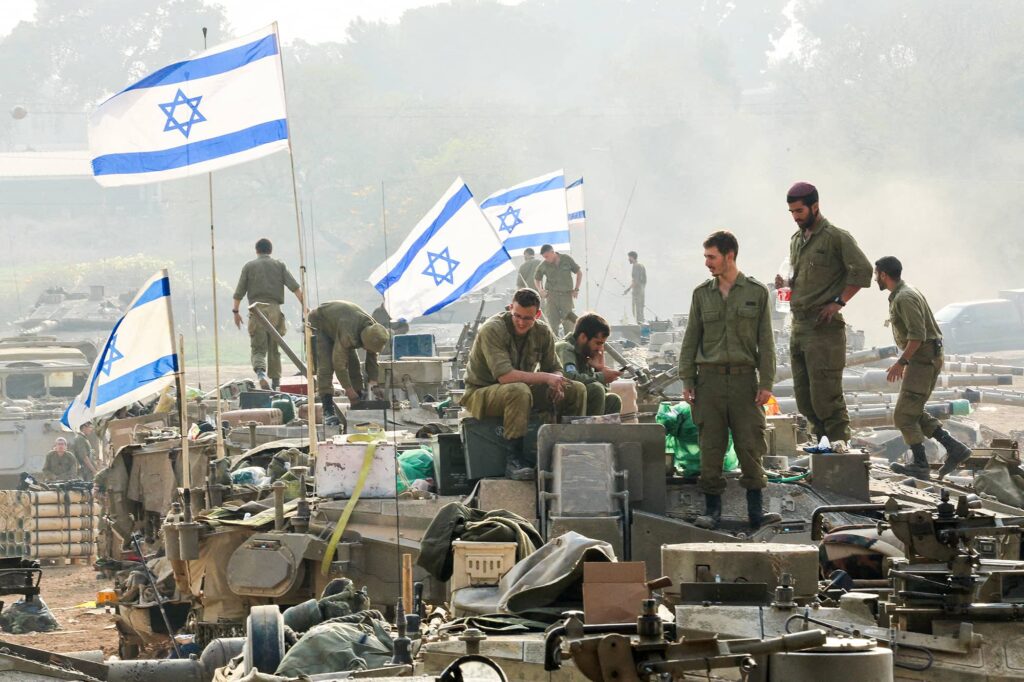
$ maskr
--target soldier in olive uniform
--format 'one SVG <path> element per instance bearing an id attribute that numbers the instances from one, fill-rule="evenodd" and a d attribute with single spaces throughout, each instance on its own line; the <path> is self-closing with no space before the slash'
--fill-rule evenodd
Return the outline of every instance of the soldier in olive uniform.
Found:
<path id="1" fill-rule="evenodd" d="M 816 439 L 827 436 L 835 452 L 845 452 L 851 435 L 850 422 L 843 391 L 842 378 L 846 355 L 846 325 L 840 311 L 861 288 L 871 285 L 872 266 L 849 232 L 833 226 L 819 211 L 817 188 L 804 182 L 794 184 L 787 194 L 788 208 L 799 228 L 791 237 L 790 253 L 793 275 L 790 281 L 792 325 L 790 348 L 793 385 L 798 410 L 808 420 Z M 776 289 L 787 285 L 780 274 L 776 279 Z"/>
<path id="2" fill-rule="evenodd" d="M 632 304 L 633 314 L 637 324 L 643 324 L 645 319 L 645 292 L 647 281 L 646 270 L 644 266 L 638 262 L 638 254 L 634 251 L 630 251 L 627 255 L 629 263 L 631 264 L 631 282 L 624 292 L 624 294 L 632 292 Z"/>
<path id="3" fill-rule="evenodd" d="M 80 467 L 75 455 L 67 449 L 67 440 L 61 436 L 55 440 L 54 449 L 47 454 L 42 475 L 44 481 L 63 481 L 78 480 Z"/>
<path id="4" fill-rule="evenodd" d="M 89 421 L 80 426 L 80 431 L 75 437 L 71 445 L 71 450 L 78 461 L 80 466 L 81 477 L 85 480 L 92 481 L 99 470 L 93 455 L 93 449 L 88 437 L 93 432 L 93 425 Z"/>
<path id="5" fill-rule="evenodd" d="M 894 422 L 912 452 L 912 464 L 892 463 L 891 468 L 899 473 L 908 474 L 923 480 L 930 479 L 930 467 L 925 453 L 924 440 L 932 437 L 945 448 L 947 454 L 938 475 L 940 479 L 951 472 L 971 455 L 971 449 L 944 430 L 939 421 L 925 411 L 925 406 L 935 386 L 943 365 L 943 348 L 941 331 L 924 296 L 916 289 L 902 280 L 902 264 L 896 257 L 886 256 L 875 262 L 875 275 L 878 288 L 889 292 L 890 324 L 896 345 L 903 351 L 899 358 L 888 370 L 887 377 L 890 382 L 902 381 L 894 413 Z"/>
<path id="6" fill-rule="evenodd" d="M 578 318 L 573 331 L 555 345 L 556 353 L 567 378 L 582 383 L 586 389 L 586 416 L 617 414 L 621 412 L 621 400 L 619 396 L 608 391 L 607 385 L 619 378 L 623 372 L 605 366 L 604 357 L 604 346 L 610 334 L 610 327 L 605 319 L 594 313 L 587 313 Z"/>
<path id="7" fill-rule="evenodd" d="M 558 334 L 560 325 L 564 326 L 564 333 L 569 333 L 576 319 L 573 312 L 574 301 L 578 296 L 582 279 L 582 269 L 569 255 L 557 253 L 549 243 L 541 247 L 542 262 L 537 266 L 534 276 L 535 288 L 545 300 L 543 313 L 553 333 Z"/>
<path id="8" fill-rule="evenodd" d="M 541 262 L 540 260 L 536 259 L 534 249 L 529 247 L 524 250 L 523 255 L 524 261 L 520 266 L 518 270 L 517 281 L 517 288 L 534 288 L 534 284 L 536 271 Z"/>
<path id="9" fill-rule="evenodd" d="M 358 305 L 345 301 L 328 301 L 309 313 L 308 320 L 316 335 L 317 386 L 320 393 L 325 420 L 335 416 L 332 373 L 336 376 L 350 401 L 356 401 L 363 395 L 364 387 L 362 372 L 356 351 L 359 347 L 365 349 L 365 365 L 367 380 L 371 387 L 377 383 L 380 375 L 376 357 L 386 346 L 390 338 L 388 330 Z"/>
<path id="10" fill-rule="evenodd" d="M 738 242 L 732 233 L 718 230 L 703 242 L 706 266 L 713 276 L 694 290 L 687 324 L 679 355 L 679 375 L 684 384 L 683 398 L 691 404 L 694 421 L 698 425 L 701 462 L 699 486 L 705 496 L 706 512 L 694 524 L 707 529 L 716 528 L 721 518 L 722 496 L 726 486 L 722 471 L 731 431 L 742 474 L 739 483 L 745 489 L 750 524 L 754 528 L 781 520 L 777 514 L 764 514 L 762 492 L 768 482 L 762 464 L 768 446 L 765 439 L 766 423 L 763 406 L 771 397 L 776 368 L 775 350 L 768 291 L 764 285 L 740 272 L 737 267 Z"/>
<path id="11" fill-rule="evenodd" d="M 539 320 L 540 300 L 536 291 L 525 288 L 515 291 L 510 310 L 493 316 L 481 326 L 470 350 L 465 372 L 466 391 L 460 403 L 476 418 L 502 417 L 505 438 L 515 442 L 518 450 L 522 452 L 522 440 L 526 432 L 530 410 L 534 406 L 545 408 L 556 406 L 560 414 L 568 416 L 583 416 L 585 408 L 586 390 L 582 383 L 565 378 L 555 353 L 555 338 L 547 325 Z M 513 455 L 506 461 L 506 476 L 518 480 L 531 480 L 535 475 L 533 469 Z"/>
<path id="12" fill-rule="evenodd" d="M 286 330 L 286 322 L 280 307 L 284 304 L 284 289 L 287 285 L 302 305 L 303 291 L 284 263 L 271 257 L 272 245 L 270 239 L 262 238 L 256 242 L 257 258 L 246 263 L 243 267 L 233 298 L 233 316 L 237 328 L 241 328 L 242 318 L 239 310 L 242 299 L 247 296 L 250 304 L 259 303 L 261 311 L 282 336 Z M 250 336 L 251 358 L 252 366 L 261 387 L 267 389 L 279 387 L 281 372 L 280 350 L 276 342 L 254 316 L 250 314 L 247 329 Z"/>

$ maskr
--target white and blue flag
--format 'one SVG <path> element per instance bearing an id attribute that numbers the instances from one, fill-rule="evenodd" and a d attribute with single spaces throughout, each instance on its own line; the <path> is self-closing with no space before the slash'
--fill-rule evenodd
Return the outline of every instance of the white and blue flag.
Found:
<path id="1" fill-rule="evenodd" d="M 155 182 L 205 173 L 258 158 L 288 148 L 288 128 L 278 36 L 275 23 L 261 31 L 215 47 L 150 74 L 102 103 L 90 118 L 89 141 L 94 178 L 105 187 Z"/>
<path id="2" fill-rule="evenodd" d="M 131 303 L 125 314 L 115 325 L 94 364 L 82 393 L 75 398 L 62 417 L 62 424 L 73 430 L 78 430 L 83 423 L 112 413 L 123 407 L 156 394 L 174 381 L 179 364 L 174 345 L 171 317 L 171 304 L 169 278 L 166 270 L 162 270 L 147 281 Z"/>
<path id="3" fill-rule="evenodd" d="M 510 188 L 499 190 L 484 200 L 480 207 L 498 233 L 510 255 L 520 255 L 528 246 L 538 250 L 543 244 L 551 244 L 556 250 L 565 251 L 570 247 L 570 234 L 568 226 L 564 172 L 560 170 L 524 182 Z"/>
<path id="4" fill-rule="evenodd" d="M 582 177 L 567 186 L 566 191 L 566 201 L 568 213 L 568 225 L 575 226 L 585 227 L 586 214 L 584 206 L 583 179 Z"/>
<path id="5" fill-rule="evenodd" d="M 474 200 L 471 192 L 461 178 L 457 178 L 437 203 L 418 223 L 396 252 L 374 271 L 368 280 L 385 298 L 385 306 L 393 318 L 409 320 L 436 312 L 467 294 L 491 283 L 514 270 L 510 256 L 493 228 Z"/>

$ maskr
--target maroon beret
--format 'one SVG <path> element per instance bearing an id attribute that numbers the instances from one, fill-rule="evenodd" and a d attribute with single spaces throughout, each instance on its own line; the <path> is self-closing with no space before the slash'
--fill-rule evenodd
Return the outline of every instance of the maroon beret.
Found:
<path id="1" fill-rule="evenodd" d="M 815 186 L 806 182 L 796 182 L 787 192 L 787 197 L 790 198 L 797 199 L 809 196 L 817 191 Z"/>

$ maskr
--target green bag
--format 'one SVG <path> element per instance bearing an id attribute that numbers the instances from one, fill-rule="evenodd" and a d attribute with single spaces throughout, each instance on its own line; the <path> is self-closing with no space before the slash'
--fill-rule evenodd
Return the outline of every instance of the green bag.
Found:
<path id="1" fill-rule="evenodd" d="M 675 468 L 681 470 L 685 476 L 694 476 L 700 473 L 700 455 L 698 429 L 692 418 L 690 405 L 685 402 L 675 403 L 661 402 L 655 420 L 666 428 L 666 451 L 673 454 Z M 732 471 L 738 469 L 738 460 L 733 445 L 732 437 L 730 432 L 728 446 L 723 465 L 723 471 Z"/>
<path id="2" fill-rule="evenodd" d="M 433 479 L 435 475 L 433 456 L 432 451 L 423 447 L 401 453 L 397 458 L 400 468 L 399 473 L 398 492 L 401 493 L 410 487 L 412 482 L 418 479 Z"/>

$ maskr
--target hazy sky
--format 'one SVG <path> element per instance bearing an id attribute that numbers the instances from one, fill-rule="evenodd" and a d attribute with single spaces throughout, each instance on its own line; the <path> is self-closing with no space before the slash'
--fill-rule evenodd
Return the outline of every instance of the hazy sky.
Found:
<path id="1" fill-rule="evenodd" d="M 219 4 L 223 6 L 235 32 L 240 34 L 250 32 L 277 20 L 283 43 L 298 38 L 313 43 L 344 39 L 349 24 L 356 18 L 394 22 L 408 9 L 427 5 L 440 4 L 437 0 L 339 0 L 301 0 L 294 2 L 279 0 L 221 0 L 217 3 L 207 0 L 207 4 Z M 36 0 L 2 0 L 3 10 L 0 14 L 0 37 L 6 36 L 19 21 L 33 19 Z M 517 4 L 520 0 L 501 0 L 506 4 Z"/>

